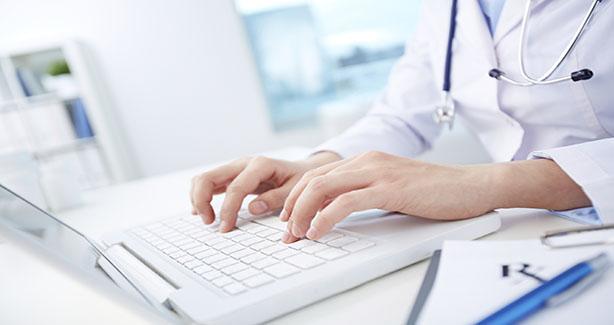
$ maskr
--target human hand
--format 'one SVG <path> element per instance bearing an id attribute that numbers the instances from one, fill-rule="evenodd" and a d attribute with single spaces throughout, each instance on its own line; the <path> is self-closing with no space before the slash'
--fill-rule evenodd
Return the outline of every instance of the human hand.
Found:
<path id="1" fill-rule="evenodd" d="M 192 215 L 199 215 L 207 225 L 215 221 L 215 213 L 211 205 L 214 194 L 227 193 L 220 211 L 220 231 L 225 232 L 232 230 L 236 223 L 237 214 L 246 196 L 250 194 L 259 194 L 249 205 L 249 211 L 253 214 L 257 215 L 276 210 L 283 206 L 284 201 L 292 188 L 299 180 L 306 171 L 341 158 L 337 155 L 329 152 L 323 152 L 312 156 L 308 159 L 294 162 L 260 157 L 240 159 L 194 177 L 192 183 L 190 196 L 192 204 Z"/>
<path id="2" fill-rule="evenodd" d="M 376 208 L 408 214 L 429 219 L 448 220 L 469 218 L 483 214 L 493 209 L 491 197 L 495 195 L 491 189 L 493 165 L 457 166 L 447 166 L 437 165 L 377 152 L 371 152 L 354 158 L 338 161 L 307 171 L 293 189 L 286 200 L 280 217 L 282 221 L 288 221 L 287 230 L 282 240 L 288 243 L 304 237 L 315 240 L 331 230 L 333 226 L 353 212 Z"/>

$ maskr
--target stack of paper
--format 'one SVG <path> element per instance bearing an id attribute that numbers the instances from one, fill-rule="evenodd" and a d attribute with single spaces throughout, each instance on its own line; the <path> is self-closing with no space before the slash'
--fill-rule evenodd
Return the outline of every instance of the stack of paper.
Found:
<path id="1" fill-rule="evenodd" d="M 580 248 L 552 249 L 543 246 L 537 239 L 524 241 L 449 241 L 444 243 L 437 276 L 432 290 L 419 319 L 419 324 L 469 324 L 474 323 L 538 286 L 541 280 L 548 280 L 580 261 L 596 256 L 599 252 L 607 252 L 614 260 L 614 246 L 595 246 Z M 527 319 L 527 324 L 614 324 L 614 312 L 609 308 L 614 298 L 614 269 L 609 269 L 597 283 L 566 303 L 556 307 L 546 308 Z"/>

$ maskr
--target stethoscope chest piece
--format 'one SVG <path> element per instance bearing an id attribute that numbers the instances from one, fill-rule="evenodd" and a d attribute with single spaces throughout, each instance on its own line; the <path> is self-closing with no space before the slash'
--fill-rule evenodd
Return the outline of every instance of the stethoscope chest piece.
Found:
<path id="1" fill-rule="evenodd" d="M 450 130 L 452 129 L 454 121 L 455 115 L 455 109 L 454 102 L 451 97 L 449 92 L 443 90 L 442 97 L 441 105 L 437 105 L 433 115 L 435 122 L 441 125 L 446 124 Z"/>

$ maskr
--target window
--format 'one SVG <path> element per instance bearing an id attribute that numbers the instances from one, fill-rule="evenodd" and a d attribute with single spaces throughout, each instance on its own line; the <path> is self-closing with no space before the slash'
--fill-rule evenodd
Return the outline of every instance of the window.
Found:
<path id="1" fill-rule="evenodd" d="M 279 131 L 317 123 L 317 110 L 328 102 L 349 101 L 367 97 L 372 98 L 385 86 L 388 75 L 394 63 L 403 52 L 405 42 L 412 33 L 419 12 L 420 0 L 236 0 L 238 10 L 243 18 L 269 106 L 274 129 Z"/>

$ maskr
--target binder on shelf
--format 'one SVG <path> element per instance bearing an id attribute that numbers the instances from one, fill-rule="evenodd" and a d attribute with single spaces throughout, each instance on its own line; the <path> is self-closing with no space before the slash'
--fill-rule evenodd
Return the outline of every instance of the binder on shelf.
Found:
<path id="1" fill-rule="evenodd" d="M 27 68 L 22 67 L 16 69 L 16 73 L 18 81 L 26 97 L 29 97 L 44 94 L 45 91 L 40 81 L 37 77 L 33 71 Z"/>
<path id="2" fill-rule="evenodd" d="M 77 138 L 89 138 L 94 136 L 83 102 L 80 97 L 67 101 L 67 106 L 70 113 L 70 116 L 73 126 Z"/>

